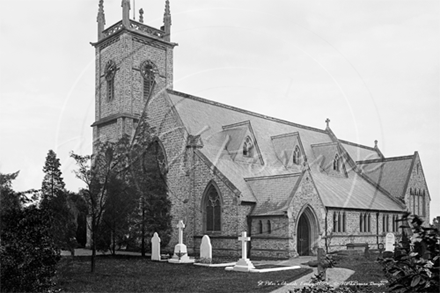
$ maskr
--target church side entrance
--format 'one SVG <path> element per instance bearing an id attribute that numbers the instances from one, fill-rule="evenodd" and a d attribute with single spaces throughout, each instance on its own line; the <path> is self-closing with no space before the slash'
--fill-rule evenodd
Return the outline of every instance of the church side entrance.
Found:
<path id="1" fill-rule="evenodd" d="M 303 213 L 300 218 L 298 223 L 297 230 L 297 251 L 300 256 L 307 255 L 311 254 L 310 253 L 310 223 L 306 215 Z"/>

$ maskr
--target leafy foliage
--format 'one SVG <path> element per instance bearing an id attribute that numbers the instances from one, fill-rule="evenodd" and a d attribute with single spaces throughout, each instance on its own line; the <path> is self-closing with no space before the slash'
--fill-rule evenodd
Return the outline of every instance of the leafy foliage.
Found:
<path id="1" fill-rule="evenodd" d="M 401 219 L 405 223 L 411 220 L 412 229 L 413 233 L 410 245 L 403 243 L 399 243 L 399 252 L 394 258 L 388 258 L 382 261 L 384 271 L 389 282 L 389 287 L 392 292 L 439 292 L 439 260 L 440 236 L 439 231 L 435 228 L 422 226 L 423 221 L 417 215 L 411 216 L 407 214 Z"/>
<path id="2" fill-rule="evenodd" d="M 1 216 L 2 227 L 1 232 L 0 254 L 1 264 L 1 292 L 41 292 L 47 290 L 53 286 L 52 280 L 56 271 L 56 265 L 60 257 L 60 252 L 54 242 L 49 223 L 51 219 L 45 211 L 37 209 L 34 205 L 23 209 L 13 209 Z"/>
<path id="3" fill-rule="evenodd" d="M 21 207 L 20 197 L 17 193 L 12 190 L 11 186 L 14 179 L 18 176 L 19 172 L 8 174 L 0 174 L 0 215 L 3 215 L 11 210 L 18 209 Z"/>
<path id="4" fill-rule="evenodd" d="M 131 167 L 131 185 L 134 186 L 139 198 L 139 207 L 132 219 L 136 228 L 133 232 L 142 240 L 141 251 L 145 252 L 145 236 L 151 237 L 155 231 L 161 236 L 161 247 L 166 246 L 170 240 L 171 236 L 171 217 L 170 212 L 171 206 L 171 202 L 167 196 L 166 173 L 163 165 L 164 159 L 164 155 L 158 141 L 152 141 L 145 150 L 135 149 L 136 156 L 140 156 L 140 160 L 135 161 Z"/>

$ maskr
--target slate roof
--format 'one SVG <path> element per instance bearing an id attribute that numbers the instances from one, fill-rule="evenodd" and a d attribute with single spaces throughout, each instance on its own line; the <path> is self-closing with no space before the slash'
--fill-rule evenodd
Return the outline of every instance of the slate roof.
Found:
<path id="1" fill-rule="evenodd" d="M 405 190 L 415 155 L 410 156 L 394 157 L 383 159 L 361 161 L 357 162 L 365 174 L 376 183 L 385 189 L 391 194 L 397 198 L 404 196 Z"/>
<path id="2" fill-rule="evenodd" d="M 168 97 L 189 134 L 200 134 L 204 147 L 198 150 L 240 191 L 242 201 L 256 203 L 253 214 L 257 215 L 280 213 L 285 207 L 286 201 L 299 177 L 291 175 L 302 172 L 302 166 L 293 164 L 288 169 L 278 156 L 286 147 L 286 152 L 290 154 L 292 148 L 289 142 L 293 142 L 289 134 L 295 133 L 294 139 L 298 139 L 309 163 L 315 161 L 319 156 L 312 145 L 323 144 L 333 145 L 334 141 L 327 131 L 298 124 L 283 120 L 270 117 L 174 91 L 168 90 Z M 402 210 L 402 205 L 390 199 L 390 195 L 383 191 L 377 190 L 374 185 L 352 171 L 347 177 L 335 178 L 321 172 L 316 165 L 311 165 L 310 171 L 319 193 L 325 205 L 365 209 Z M 239 126 L 235 132 L 227 125 L 240 124 L 247 124 L 252 131 L 258 144 L 259 158 L 255 158 L 252 162 L 240 159 L 239 154 L 235 157 L 228 153 L 240 146 L 243 133 Z M 274 137 L 283 138 L 280 142 L 274 147 Z M 365 147 L 367 151 L 372 152 Z"/>
<path id="3" fill-rule="evenodd" d="M 294 193 L 293 192 L 303 173 L 296 173 L 294 174 L 290 174 L 279 176 L 248 178 L 244 179 L 250 187 L 258 201 L 258 203 L 252 213 L 252 215 L 264 216 L 265 215 L 284 215 L 288 208 L 289 203 Z"/>
<path id="4" fill-rule="evenodd" d="M 339 140 L 339 141 L 354 161 L 368 160 L 377 159 L 381 158 L 381 153 L 376 149 L 375 148 L 362 145 L 343 140 Z"/>

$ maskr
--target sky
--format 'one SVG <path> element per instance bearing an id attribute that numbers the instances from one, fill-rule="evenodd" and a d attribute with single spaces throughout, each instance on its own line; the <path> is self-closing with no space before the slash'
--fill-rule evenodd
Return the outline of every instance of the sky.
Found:
<path id="1" fill-rule="evenodd" d="M 324 129 L 326 117 L 331 120 L 330 127 L 338 138 L 370 146 L 377 140 L 379 148 L 386 157 L 419 154 L 431 197 L 431 219 L 440 215 L 440 36 L 440 1 L 365 1 L 219 0 L 171 0 L 172 27 L 171 40 L 179 44 L 174 50 L 174 90 L 308 126 Z M 89 43 L 97 41 L 97 22 L 98 0 L 16 0 L 12 1 L 0 0 L 0 173 L 21 172 L 12 187 L 18 191 L 41 188 L 45 158 L 51 148 L 59 158 L 67 190 L 76 191 L 82 186 L 72 171 L 76 167 L 68 153 L 90 154 L 94 113 L 94 49 Z M 132 8 L 144 10 L 144 23 L 157 28 L 163 24 L 164 0 L 132 0 Z M 107 28 L 122 18 L 121 0 L 103 0 Z"/>

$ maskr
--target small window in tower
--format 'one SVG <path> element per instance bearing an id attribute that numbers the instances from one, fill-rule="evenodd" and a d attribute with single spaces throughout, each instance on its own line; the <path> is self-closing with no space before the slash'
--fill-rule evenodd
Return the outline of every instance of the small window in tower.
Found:
<path id="1" fill-rule="evenodd" d="M 248 157 L 252 157 L 252 153 L 253 145 L 252 139 L 248 136 L 247 136 L 243 144 L 243 148 L 242 153 L 243 151 L 243 156 Z"/>
<path id="2" fill-rule="evenodd" d="M 140 69 L 143 80 L 143 98 L 148 100 L 149 96 L 150 98 L 151 92 L 155 83 L 155 68 L 154 64 L 150 61 L 146 61 L 141 64 L 141 65 Z"/>
<path id="3" fill-rule="evenodd" d="M 115 62 L 112 60 L 111 60 L 107 62 L 105 69 L 105 77 L 107 84 L 107 98 L 108 100 L 112 100 L 114 97 L 114 79 L 116 71 L 117 70 Z"/>
<path id="4" fill-rule="evenodd" d="M 300 147 L 296 146 L 293 154 L 293 163 L 298 165 L 299 163 L 300 165 L 300 157 L 301 153 L 299 148 Z"/>

